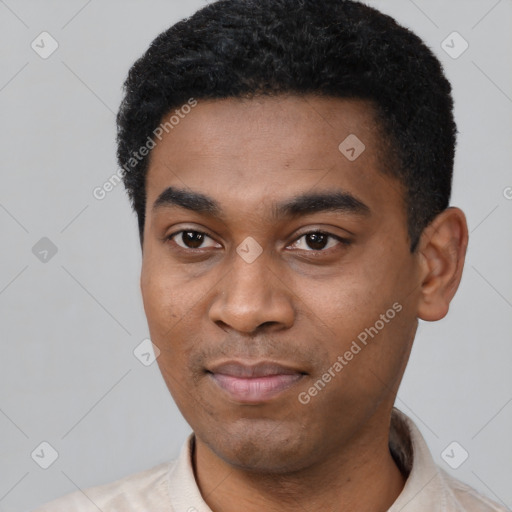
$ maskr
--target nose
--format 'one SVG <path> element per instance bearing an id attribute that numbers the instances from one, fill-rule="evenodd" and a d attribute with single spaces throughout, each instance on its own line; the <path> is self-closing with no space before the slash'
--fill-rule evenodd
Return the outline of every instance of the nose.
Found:
<path id="1" fill-rule="evenodd" d="M 217 292 L 209 310 L 210 319 L 223 329 L 230 328 L 242 333 L 248 334 L 263 329 L 274 331 L 291 327 L 294 323 L 295 313 L 292 298 L 294 293 L 283 283 L 283 279 L 270 267 L 270 263 L 264 252 L 254 261 L 249 263 L 235 253 L 230 270 L 219 283 L 217 287 Z"/>

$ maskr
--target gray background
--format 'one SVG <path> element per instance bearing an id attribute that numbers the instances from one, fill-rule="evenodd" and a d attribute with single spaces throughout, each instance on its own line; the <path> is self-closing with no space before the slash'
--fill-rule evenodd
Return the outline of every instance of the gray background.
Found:
<path id="1" fill-rule="evenodd" d="M 1 155 L 0 219 L 1 240 L 0 295 L 0 512 L 22 512 L 76 489 L 109 482 L 175 457 L 189 430 L 170 397 L 156 364 L 145 367 L 132 352 L 149 335 L 137 286 L 141 260 L 135 221 L 121 184 L 100 201 L 91 192 L 115 173 L 115 114 L 121 98 L 121 85 L 131 64 L 160 32 L 205 4 L 201 1 L 0 0 L 1 63 L 0 67 Z M 495 499 L 512 507 L 512 369 L 512 273 L 510 269 L 512 246 L 512 182 L 512 71 L 509 58 L 512 45 L 512 2 L 508 0 L 450 1 L 390 0 L 370 2 L 416 31 L 438 55 L 454 88 L 457 121 L 460 132 L 452 203 L 466 212 L 471 233 L 468 257 L 461 285 L 447 318 L 437 323 L 422 322 L 396 405 L 416 421 L 440 466 Z M 454 440 L 470 454 L 457 470 L 450 469 L 440 454 Z M 44 440 L 58 451 L 58 459 L 45 471 L 30 456 Z M 440 45 L 455 30 L 470 44 L 468 50 L 454 60 Z M 42 59 L 30 46 L 46 30 L 60 45 L 48 59 Z M 58 248 L 40 261 L 45 242 L 33 254 L 32 247 L 45 236 Z"/>

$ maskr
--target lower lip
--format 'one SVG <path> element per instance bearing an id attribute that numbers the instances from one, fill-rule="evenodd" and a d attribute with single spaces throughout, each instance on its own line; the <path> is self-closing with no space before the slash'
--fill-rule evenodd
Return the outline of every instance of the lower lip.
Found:
<path id="1" fill-rule="evenodd" d="M 242 378 L 221 374 L 211 374 L 213 379 L 230 397 L 236 401 L 244 403 L 259 403 L 267 401 L 289 388 L 302 378 L 302 374 L 284 374 L 250 378 Z"/>

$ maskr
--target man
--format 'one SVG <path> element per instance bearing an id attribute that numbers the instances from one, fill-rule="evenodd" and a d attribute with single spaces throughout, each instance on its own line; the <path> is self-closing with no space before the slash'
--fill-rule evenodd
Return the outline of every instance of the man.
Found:
<path id="1" fill-rule="evenodd" d="M 437 467 L 413 421 L 392 407 L 412 346 L 419 319 L 434 321 L 444 318 L 460 281 L 469 237 L 462 210 L 449 206 L 455 139 L 451 91 L 437 59 L 417 37 L 390 18 L 358 2 L 334 0 L 220 0 L 162 33 L 130 70 L 118 119 L 118 158 L 138 220 L 143 258 L 141 288 L 152 341 L 159 351 L 158 363 L 170 392 L 193 431 L 178 460 L 113 482 L 71 494 L 43 507 L 39 511 L 297 511 L 480 511 L 505 510 Z"/>

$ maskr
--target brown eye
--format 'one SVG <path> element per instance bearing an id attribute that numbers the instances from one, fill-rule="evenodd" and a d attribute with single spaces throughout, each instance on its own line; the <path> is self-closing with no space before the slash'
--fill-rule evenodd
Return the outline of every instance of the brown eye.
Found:
<path id="1" fill-rule="evenodd" d="M 192 230 L 182 230 L 172 234 L 168 238 L 169 240 L 173 240 L 178 246 L 184 249 L 200 249 L 210 247 L 214 247 L 218 244 L 205 233 L 200 232 Z M 210 245 L 202 246 L 202 244 L 209 241 L 210 241 Z"/>
<path id="2" fill-rule="evenodd" d="M 328 233 L 319 231 L 314 231 L 312 232 L 306 233 L 299 237 L 291 247 L 308 251 L 324 252 L 338 245 L 349 245 L 350 241 Z"/>
<path id="3" fill-rule="evenodd" d="M 321 250 L 325 248 L 328 242 L 329 236 L 323 233 L 309 233 L 311 234 L 305 235 L 306 243 L 309 247 L 315 250 Z"/>

